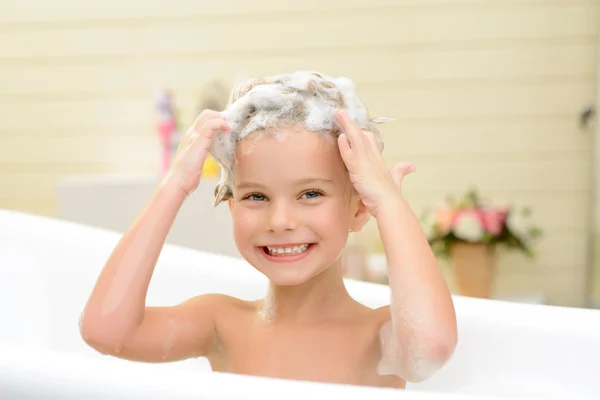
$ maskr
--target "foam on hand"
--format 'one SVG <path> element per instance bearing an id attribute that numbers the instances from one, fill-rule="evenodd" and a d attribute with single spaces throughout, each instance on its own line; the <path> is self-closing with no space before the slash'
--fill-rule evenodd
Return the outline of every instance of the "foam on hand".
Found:
<path id="1" fill-rule="evenodd" d="M 319 73 L 307 71 L 299 71 L 292 73 L 257 79 L 251 79 L 238 85 L 232 92 L 229 106 L 221 113 L 232 128 L 229 133 L 220 133 L 214 136 L 210 152 L 215 160 L 221 165 L 221 179 L 215 191 L 215 205 L 231 197 L 232 190 L 234 154 L 237 143 L 245 139 L 254 132 L 273 131 L 278 127 L 285 125 L 295 126 L 299 125 L 309 131 L 327 133 L 337 137 L 341 132 L 341 128 L 334 117 L 335 109 L 345 109 L 350 117 L 361 129 L 373 132 L 383 150 L 383 143 L 375 124 L 390 121 L 384 118 L 370 118 L 368 111 L 357 95 L 354 84 L 348 77 L 334 78 Z"/>

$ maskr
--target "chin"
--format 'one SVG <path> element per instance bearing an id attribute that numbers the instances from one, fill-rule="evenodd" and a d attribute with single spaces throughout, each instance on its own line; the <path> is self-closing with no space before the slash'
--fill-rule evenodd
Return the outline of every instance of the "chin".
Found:
<path id="1" fill-rule="evenodd" d="M 276 271 L 270 271 L 267 273 L 263 272 L 272 284 L 279 286 L 295 286 L 300 285 L 309 281 L 315 274 L 307 275 L 309 274 L 298 274 L 280 273 Z"/>

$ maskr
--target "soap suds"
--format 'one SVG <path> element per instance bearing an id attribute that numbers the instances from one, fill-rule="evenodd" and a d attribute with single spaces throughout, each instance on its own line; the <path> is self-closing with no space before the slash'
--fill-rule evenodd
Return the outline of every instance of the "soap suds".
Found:
<path id="1" fill-rule="evenodd" d="M 428 341 L 436 340 L 434 330 L 424 325 L 425 321 L 416 311 L 407 307 L 403 307 L 395 318 L 387 322 L 380 328 L 380 336 L 381 360 L 377 367 L 377 374 L 382 375 L 395 375 L 412 382 L 420 382 L 430 377 L 443 366 L 443 362 L 431 359 L 431 356 L 427 350 Z M 393 293 L 390 300 L 390 312 L 398 312 L 394 306 L 395 302 Z M 401 348 L 398 339 L 399 335 L 405 337 L 403 344 L 406 348 Z M 400 329 L 401 334 L 397 333 Z"/>
<path id="2" fill-rule="evenodd" d="M 273 131 L 284 125 L 293 126 L 300 125 L 309 131 L 326 133 L 338 137 L 342 129 L 334 118 L 335 109 L 345 109 L 350 117 L 360 128 L 374 133 L 382 150 L 383 142 L 375 125 L 392 120 L 387 118 L 370 118 L 367 109 L 357 95 L 354 83 L 347 77 L 333 78 L 320 73 L 308 71 L 298 71 L 290 74 L 283 74 L 270 77 L 248 80 L 240 84 L 232 91 L 228 107 L 221 114 L 232 128 L 230 132 L 215 135 L 210 150 L 211 155 L 221 166 L 221 179 L 215 191 L 214 206 L 232 197 L 234 153 L 237 143 L 249 137 L 252 133 L 262 131 Z"/>
<path id="3" fill-rule="evenodd" d="M 169 356 L 171 349 L 175 343 L 175 339 L 178 333 L 181 329 L 180 325 L 177 321 L 173 319 L 169 319 L 166 323 L 167 323 L 169 330 L 169 334 L 163 346 L 163 355 L 161 356 L 161 360 L 166 360 Z"/>
<path id="4" fill-rule="evenodd" d="M 394 332 L 392 321 L 388 321 L 380 330 L 380 337 L 381 359 L 377 367 L 377 373 L 380 375 L 395 375 L 412 382 L 420 382 L 430 377 L 441 368 L 443 364 L 431 360 L 428 354 L 423 347 L 419 345 L 417 340 L 411 340 L 414 348 L 401 349 L 398 344 Z"/>
<path id="5" fill-rule="evenodd" d="M 269 293 L 264 299 L 262 303 L 258 313 L 261 320 L 265 322 L 271 322 L 275 319 L 277 312 L 277 306 L 276 301 L 273 296 Z"/>

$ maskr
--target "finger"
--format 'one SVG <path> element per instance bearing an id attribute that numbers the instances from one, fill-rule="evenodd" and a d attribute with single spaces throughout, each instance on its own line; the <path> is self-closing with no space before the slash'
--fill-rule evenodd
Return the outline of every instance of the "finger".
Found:
<path id="1" fill-rule="evenodd" d="M 192 125 L 187 131 L 187 135 L 190 136 L 194 135 L 203 131 L 205 126 L 208 121 L 219 121 L 222 123 L 227 121 L 221 116 L 221 114 L 212 110 L 204 110 L 196 119 Z"/>
<path id="2" fill-rule="evenodd" d="M 338 138 L 338 144 L 341 156 L 343 160 L 346 165 L 349 161 L 351 156 L 352 150 L 346 134 L 341 134 Z"/>
<path id="3" fill-rule="evenodd" d="M 336 120 L 342 127 L 347 137 L 351 147 L 359 148 L 363 146 L 362 132 L 358 126 L 352 121 L 345 110 L 336 110 L 335 116 Z"/>
<path id="4" fill-rule="evenodd" d="M 224 120 L 224 119 L 221 113 L 210 109 L 206 109 L 201 112 L 192 125 L 192 129 L 197 131 L 210 119 L 219 119 Z"/>
<path id="5" fill-rule="evenodd" d="M 381 153 L 383 152 L 383 142 L 379 136 L 372 132 L 371 131 L 372 138 L 372 142 L 375 147 L 376 150 Z"/>
<path id="6" fill-rule="evenodd" d="M 209 144 L 216 131 L 217 132 L 225 132 L 231 130 L 230 125 L 225 121 L 221 119 L 208 119 L 201 128 L 198 133 L 202 136 L 206 138 Z"/>
<path id="7" fill-rule="evenodd" d="M 370 138 L 368 137 L 370 132 L 366 131 L 364 131 L 359 128 L 359 133 L 360 137 L 362 140 L 363 149 L 368 149 L 371 147 Z"/>
<path id="8" fill-rule="evenodd" d="M 416 171 L 416 167 L 412 163 L 406 162 L 400 162 L 393 166 L 390 170 L 390 174 L 394 182 L 399 186 L 401 185 L 403 180 L 405 176 Z"/>
<path id="9" fill-rule="evenodd" d="M 370 131 L 364 131 L 364 134 L 367 139 L 369 145 L 373 151 L 379 153 L 381 150 L 377 139 L 374 133 Z"/>
<path id="10" fill-rule="evenodd" d="M 184 136 L 181 141 L 181 143 L 193 143 L 202 138 L 204 138 L 209 147 L 212 140 L 215 131 L 230 131 L 231 129 L 230 125 L 224 120 L 219 118 L 215 118 L 211 119 L 207 119 L 201 126 L 192 126 Z"/>

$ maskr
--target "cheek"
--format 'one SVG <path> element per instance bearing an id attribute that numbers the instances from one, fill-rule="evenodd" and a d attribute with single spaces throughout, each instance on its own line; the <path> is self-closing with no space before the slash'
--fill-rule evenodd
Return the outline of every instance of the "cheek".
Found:
<path id="1" fill-rule="evenodd" d="M 311 220 L 318 226 L 321 231 L 326 232 L 329 237 L 342 237 L 348 232 L 350 225 L 349 213 L 347 205 L 340 202 L 332 202 L 326 206 L 320 207 L 311 213 Z"/>
<path id="2" fill-rule="evenodd" d="M 249 210 L 239 207 L 234 209 L 232 213 L 233 227 L 234 239 L 237 241 L 242 241 L 247 240 L 256 231 L 259 224 L 258 212 Z"/>
<path id="3" fill-rule="evenodd" d="M 328 263 L 334 263 L 342 254 L 347 242 L 349 231 L 349 221 L 347 217 L 348 213 L 344 208 L 337 207 L 335 208 L 322 208 L 321 212 L 313 214 L 313 225 L 318 232 L 318 235 L 324 245 L 321 248 L 321 254 Z"/>

